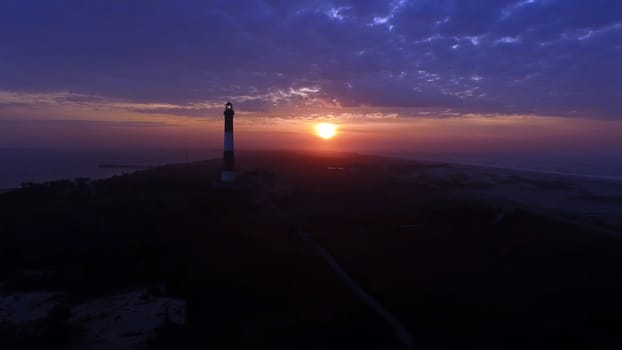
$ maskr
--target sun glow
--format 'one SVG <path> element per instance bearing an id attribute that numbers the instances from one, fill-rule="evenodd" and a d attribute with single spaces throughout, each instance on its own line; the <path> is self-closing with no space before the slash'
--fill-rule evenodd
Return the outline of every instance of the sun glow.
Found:
<path id="1" fill-rule="evenodd" d="M 326 140 L 330 139 L 336 135 L 336 132 L 337 126 L 333 124 L 329 123 L 320 123 L 315 126 L 316 135 L 323 139 L 327 139 Z"/>

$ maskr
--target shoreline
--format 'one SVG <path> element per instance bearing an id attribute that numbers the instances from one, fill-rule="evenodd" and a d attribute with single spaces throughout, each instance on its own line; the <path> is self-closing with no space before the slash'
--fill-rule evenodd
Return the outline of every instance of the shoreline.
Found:
<path id="1" fill-rule="evenodd" d="M 391 155 L 375 153 L 366 153 L 369 155 L 394 158 L 412 161 L 444 163 L 450 165 L 484 168 L 498 170 L 505 170 L 509 171 L 543 175 L 550 175 L 575 178 L 590 180 L 603 180 L 613 182 L 622 182 L 622 176 L 603 175 L 582 173 L 568 172 L 518 167 L 493 165 L 491 164 L 476 162 L 467 162 L 451 161 L 440 159 L 436 159 L 424 157 L 415 157 L 399 155 Z M 361 155 L 365 155 L 362 152 Z"/>
<path id="2" fill-rule="evenodd" d="M 448 160 L 440 158 L 436 158 L 401 155 L 373 152 L 335 152 L 329 153 L 342 154 L 355 154 L 363 156 L 369 156 L 398 159 L 416 162 L 420 162 L 441 163 L 453 166 L 469 167 L 499 171 L 503 171 L 533 175 L 541 175 L 566 178 L 577 180 L 596 181 L 603 181 L 609 183 L 622 183 L 622 176 L 605 175 L 585 173 L 554 171 L 534 168 L 497 165 L 479 162 L 465 162 Z M 76 175 L 61 177 L 54 177 L 49 179 L 37 181 L 25 180 L 21 180 L 19 184 L 8 184 L 4 187 L 0 187 L 0 194 L 10 191 L 17 190 L 21 188 L 20 184 L 27 182 L 42 183 L 65 179 L 72 179 L 78 177 L 88 177 L 94 180 L 106 179 L 121 173 L 131 173 L 142 169 L 135 168 L 129 169 L 118 169 L 115 174 L 104 175 L 102 174 L 98 176 Z M 262 150 L 252 151 L 252 153 L 267 153 L 280 152 L 307 153 L 307 151 L 301 150 Z M 220 159 L 216 156 L 211 156 L 204 159 L 193 159 L 190 163 Z M 180 163 L 178 162 L 165 162 L 165 163 L 153 165 L 144 168 L 154 168 Z M 247 153 L 243 150 L 240 150 L 241 155 Z M 101 163 L 94 167 L 100 169 Z"/>

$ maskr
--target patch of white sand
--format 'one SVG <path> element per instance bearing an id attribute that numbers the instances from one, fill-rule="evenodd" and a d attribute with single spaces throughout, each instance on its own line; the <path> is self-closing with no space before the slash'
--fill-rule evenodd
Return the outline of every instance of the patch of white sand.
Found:
<path id="1" fill-rule="evenodd" d="M 58 303 L 53 299 L 58 293 L 47 291 L 41 291 L 37 292 L 32 292 L 4 295 L 0 295 L 0 323 L 23 323 L 45 318 L 50 310 Z"/>
<path id="2" fill-rule="evenodd" d="M 157 328 L 164 324 L 166 320 L 174 324 L 181 325 L 186 324 L 186 305 L 183 300 L 173 298 L 152 296 L 141 290 L 137 290 L 121 294 L 98 298 L 82 304 L 72 306 L 70 322 L 85 330 L 85 334 L 80 343 L 90 349 L 135 349 L 140 344 L 154 336 Z M 0 323 L 7 323 L 16 324 L 39 320 L 46 318 L 49 311 L 59 302 L 55 299 L 60 293 L 45 291 L 37 292 L 15 293 L 7 295 L 0 295 Z"/>
<path id="3" fill-rule="evenodd" d="M 155 335 L 155 330 L 164 323 L 167 318 L 172 323 L 181 325 L 186 323 L 186 305 L 183 300 L 171 298 L 150 296 L 141 291 L 133 291 L 128 293 L 100 298 L 74 307 L 72 311 L 72 320 L 78 322 L 86 328 L 86 341 L 92 349 L 132 349 L 149 338 Z"/>

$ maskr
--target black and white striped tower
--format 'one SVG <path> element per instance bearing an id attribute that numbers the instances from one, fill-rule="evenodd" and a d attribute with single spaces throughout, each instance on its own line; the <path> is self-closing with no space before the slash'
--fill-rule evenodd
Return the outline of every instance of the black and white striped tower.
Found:
<path id="1" fill-rule="evenodd" d="M 234 112 L 232 103 L 230 101 L 225 104 L 224 118 L 225 122 L 224 133 L 224 143 L 223 166 L 221 177 L 221 182 L 230 182 L 234 181 L 236 176 L 235 169 L 234 152 L 233 129 L 233 119 L 235 112 Z"/>

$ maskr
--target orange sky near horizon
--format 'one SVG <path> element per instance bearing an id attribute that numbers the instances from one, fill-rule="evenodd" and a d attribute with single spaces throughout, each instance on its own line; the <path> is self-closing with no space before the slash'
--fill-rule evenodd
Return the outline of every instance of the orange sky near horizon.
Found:
<path id="1" fill-rule="evenodd" d="M 534 152 L 548 151 L 576 152 L 622 148 L 622 121 L 564 117 L 507 115 L 497 116 L 460 115 L 451 117 L 438 117 L 433 113 L 411 116 L 407 110 L 383 112 L 379 109 L 345 109 L 312 113 L 308 111 L 281 113 L 248 113 L 237 111 L 235 119 L 235 149 L 276 149 L 396 153 L 405 152 L 431 153 L 440 152 Z M 51 108 L 39 111 L 15 111 L 14 118 L 0 117 L 0 147 L 43 147 L 92 149 L 99 148 L 192 148 L 217 149 L 222 148 L 223 130 L 222 110 L 215 110 L 211 116 L 194 117 L 100 109 L 72 109 Z M 338 128 L 338 135 L 328 140 L 317 137 L 314 126 L 322 122 L 334 123 Z"/>

